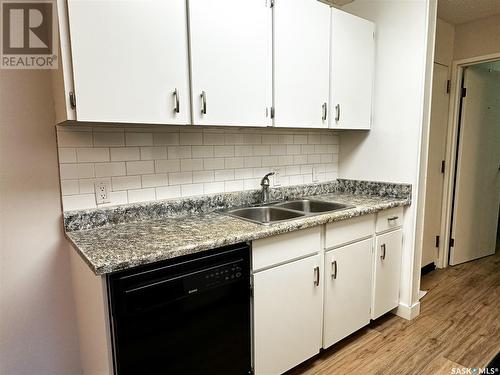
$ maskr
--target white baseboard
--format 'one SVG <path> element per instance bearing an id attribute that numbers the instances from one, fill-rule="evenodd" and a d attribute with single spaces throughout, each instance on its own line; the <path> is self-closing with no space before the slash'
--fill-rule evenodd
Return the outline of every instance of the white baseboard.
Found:
<path id="1" fill-rule="evenodd" d="M 400 303 L 398 307 L 391 311 L 395 314 L 407 320 L 411 320 L 417 317 L 420 313 L 420 303 L 419 301 L 417 302 L 411 306 L 406 305 L 402 303 Z"/>

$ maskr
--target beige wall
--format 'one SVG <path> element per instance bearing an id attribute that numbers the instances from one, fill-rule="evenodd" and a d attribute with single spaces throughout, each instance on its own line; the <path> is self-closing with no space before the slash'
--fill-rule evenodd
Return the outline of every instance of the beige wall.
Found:
<path id="1" fill-rule="evenodd" d="M 455 33 L 455 27 L 452 25 L 438 18 L 437 20 L 436 27 L 435 52 L 434 61 L 443 65 L 449 66 L 450 67 L 453 60 L 454 51 Z"/>
<path id="2" fill-rule="evenodd" d="M 79 359 L 69 265 L 68 248 L 63 237 L 61 225 L 61 212 L 56 144 L 50 73 L 46 71 L 4 71 L 0 72 L 0 374 L 11 375 L 72 375 L 81 373 Z"/>
<path id="3" fill-rule="evenodd" d="M 455 31 L 454 59 L 456 60 L 491 54 L 500 53 L 500 15 L 482 19 L 456 26 Z"/>

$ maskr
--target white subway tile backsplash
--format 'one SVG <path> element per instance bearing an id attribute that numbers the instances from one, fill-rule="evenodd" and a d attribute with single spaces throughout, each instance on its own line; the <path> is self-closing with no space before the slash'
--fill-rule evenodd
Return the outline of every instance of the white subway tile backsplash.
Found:
<path id="1" fill-rule="evenodd" d="M 192 146 L 192 157 L 195 158 L 202 158 L 213 157 L 214 155 L 214 150 L 213 146 L 207 145 L 209 146 L 202 145 L 204 146 Z"/>
<path id="2" fill-rule="evenodd" d="M 225 187 L 224 187 L 226 192 L 239 191 L 244 190 L 244 187 L 243 180 L 234 180 L 232 181 L 225 181 Z"/>
<path id="3" fill-rule="evenodd" d="M 124 132 L 94 132 L 93 135 L 94 147 L 100 147 L 104 146 L 111 147 L 116 147 L 125 146 L 125 137 Z"/>
<path id="4" fill-rule="evenodd" d="M 202 195 L 203 193 L 203 184 L 201 183 L 199 184 L 189 184 L 181 185 L 181 196 L 185 197 L 187 196 Z"/>
<path id="5" fill-rule="evenodd" d="M 217 127 L 159 127 L 123 128 L 118 125 L 115 127 L 57 127 L 60 171 L 64 210 L 96 207 L 94 181 L 105 178 L 111 180 L 110 203 L 99 206 L 175 198 L 185 196 L 243 190 L 259 189 L 262 175 L 280 168 L 280 184 L 284 186 L 302 183 L 311 183 L 314 175 L 316 182 L 337 179 L 339 143 L 339 136 L 327 130 L 229 128 Z"/>
<path id="6" fill-rule="evenodd" d="M 92 147 L 92 131 L 79 131 L 77 130 L 71 131 L 68 129 L 63 129 L 62 130 L 60 126 L 57 131 L 57 135 L 58 147 Z"/>
<path id="7" fill-rule="evenodd" d="M 126 162 L 127 175 L 136 175 L 151 174 L 155 172 L 154 161 L 152 160 L 147 160 L 145 161 L 134 161 Z"/>
<path id="8" fill-rule="evenodd" d="M 151 201 L 156 199 L 156 192 L 154 188 L 150 188 L 148 189 L 128 190 L 128 199 L 129 203 L 136 203 L 140 202 Z"/>
<path id="9" fill-rule="evenodd" d="M 95 164 L 95 177 L 105 177 L 122 176 L 126 175 L 126 171 L 125 162 L 112 162 L 108 163 L 99 163 Z"/>
<path id="10" fill-rule="evenodd" d="M 229 157 L 234 156 L 235 152 L 235 146 L 214 146 L 214 156 L 217 157 Z"/>
<path id="11" fill-rule="evenodd" d="M 203 159 L 182 159 L 181 162 L 181 170 L 182 172 L 189 171 L 198 171 L 203 170 Z"/>
<path id="12" fill-rule="evenodd" d="M 76 149 L 74 148 L 59 148 L 59 163 L 76 163 L 77 161 L 76 153 Z"/>
<path id="13" fill-rule="evenodd" d="M 185 146 L 169 146 L 168 149 L 168 159 L 177 159 L 190 158 L 192 157 L 192 153 L 191 146 Z"/>
<path id="14" fill-rule="evenodd" d="M 76 178 L 76 180 L 62 180 L 61 183 L 61 192 L 63 196 L 68 195 L 74 195 L 79 194 L 79 182 Z"/>
<path id="15" fill-rule="evenodd" d="M 75 195 L 63 196 L 62 199 L 64 210 L 67 211 L 83 209 L 90 209 L 96 207 L 95 196 L 94 194 L 81 194 L 79 195 Z"/>
<path id="16" fill-rule="evenodd" d="M 216 170 L 214 173 L 214 180 L 217 181 L 221 181 L 234 180 L 234 170 Z"/>
<path id="17" fill-rule="evenodd" d="M 154 133 L 153 136 L 153 140 L 155 145 L 179 145 L 180 139 L 179 141 L 180 136 L 179 133 Z"/>
<path id="18" fill-rule="evenodd" d="M 94 177 L 94 164 L 89 164 L 86 163 L 82 164 L 60 164 L 60 176 L 61 180 L 71 179 L 86 178 L 90 178 Z"/>
<path id="19" fill-rule="evenodd" d="M 153 134 L 148 132 L 149 133 L 147 133 L 126 132 L 128 133 L 125 133 L 126 145 L 129 146 L 152 146 L 153 144 Z"/>
<path id="20" fill-rule="evenodd" d="M 155 163 L 155 169 L 156 173 L 178 172 L 180 171 L 180 160 L 156 160 Z"/>
<path id="21" fill-rule="evenodd" d="M 109 148 L 78 148 L 76 150 L 78 163 L 93 162 L 105 162 L 110 160 L 109 152 Z"/>
<path id="22" fill-rule="evenodd" d="M 112 177 L 112 190 L 115 191 L 122 190 L 137 189 L 141 188 L 141 176 L 125 176 L 121 177 Z"/>
<path id="23" fill-rule="evenodd" d="M 159 187 L 163 186 L 168 185 L 168 175 L 166 174 L 153 174 L 149 175 L 143 175 L 142 178 L 142 187 L 144 188 Z"/>
<path id="24" fill-rule="evenodd" d="M 204 186 L 204 194 L 212 194 L 224 192 L 224 182 L 213 182 L 211 183 L 205 183 Z"/>
<path id="25" fill-rule="evenodd" d="M 176 173 L 170 173 L 169 176 L 169 180 L 170 184 L 176 185 L 191 184 L 192 182 L 192 172 L 178 172 Z"/>
<path id="26" fill-rule="evenodd" d="M 207 158 L 209 159 L 204 159 L 204 169 L 207 170 L 223 169 L 224 168 L 225 160 L 224 158 Z"/>
<path id="27" fill-rule="evenodd" d="M 140 150 L 140 159 L 143 160 L 152 160 L 163 159 L 167 159 L 167 150 L 166 146 L 158 146 L 154 147 L 141 147 Z"/>
<path id="28" fill-rule="evenodd" d="M 156 195 L 157 199 L 168 199 L 177 198 L 181 196 L 181 190 L 180 185 L 175 185 L 177 186 L 171 186 L 157 187 L 156 190 Z"/>
<path id="29" fill-rule="evenodd" d="M 184 132 L 180 133 L 180 144 L 183 145 L 202 145 L 203 143 L 203 136 L 201 132 L 199 133 L 195 133 Z"/>
<path id="30" fill-rule="evenodd" d="M 194 171 L 193 174 L 193 183 L 210 182 L 214 181 L 214 172 L 212 171 Z"/>
<path id="31" fill-rule="evenodd" d="M 125 147 L 121 148 L 111 148 L 110 151 L 111 161 L 127 161 L 140 160 L 140 148 L 138 147 Z"/>

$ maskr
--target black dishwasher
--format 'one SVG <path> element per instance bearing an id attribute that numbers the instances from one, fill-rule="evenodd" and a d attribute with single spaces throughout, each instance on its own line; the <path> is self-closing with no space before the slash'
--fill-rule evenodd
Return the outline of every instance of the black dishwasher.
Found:
<path id="1" fill-rule="evenodd" d="M 250 300 L 250 286 L 249 245 L 239 244 L 158 263 L 153 265 L 115 273 L 108 276 L 108 286 L 114 356 L 115 373 L 119 375 L 141 375 L 208 374 L 227 375 L 249 374 L 251 369 Z"/>

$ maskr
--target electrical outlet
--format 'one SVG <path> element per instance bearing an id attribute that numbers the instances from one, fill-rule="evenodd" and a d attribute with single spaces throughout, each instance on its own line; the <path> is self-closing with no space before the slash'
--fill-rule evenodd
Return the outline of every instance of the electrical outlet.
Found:
<path id="1" fill-rule="evenodd" d="M 95 190 L 96 202 L 99 206 L 99 204 L 110 203 L 110 201 L 111 181 L 108 179 L 103 179 L 95 181 Z"/>
<path id="2" fill-rule="evenodd" d="M 319 167 L 317 166 L 313 166 L 312 181 L 315 182 L 319 182 Z"/>
<path id="3" fill-rule="evenodd" d="M 280 168 L 276 168 L 272 171 L 275 173 L 272 177 L 273 177 L 273 187 L 277 187 L 281 186 L 280 175 Z"/>

